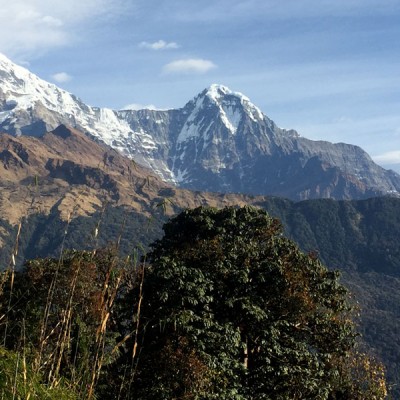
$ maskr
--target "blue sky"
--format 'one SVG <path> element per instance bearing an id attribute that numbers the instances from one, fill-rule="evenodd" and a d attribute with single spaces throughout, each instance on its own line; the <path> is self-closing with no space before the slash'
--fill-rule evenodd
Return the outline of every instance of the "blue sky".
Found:
<path id="1" fill-rule="evenodd" d="M 0 51 L 16 62 L 23 64 L 33 72 L 75 94 L 90 105 L 119 109 L 128 105 L 167 108 L 181 107 L 203 89 L 214 83 L 221 83 L 248 96 L 258 107 L 281 127 L 295 129 L 303 136 L 313 139 L 352 143 L 361 146 L 380 164 L 400 170 L 400 1 L 394 0 L 101 0 L 0 0 Z"/>

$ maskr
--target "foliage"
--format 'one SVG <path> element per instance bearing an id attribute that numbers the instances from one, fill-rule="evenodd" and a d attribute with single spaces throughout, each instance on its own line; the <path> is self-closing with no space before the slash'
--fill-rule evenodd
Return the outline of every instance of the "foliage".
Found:
<path id="1" fill-rule="evenodd" d="M 350 399 L 354 400 L 377 399 L 382 399 L 387 397 L 387 391 L 384 370 L 383 366 L 372 357 L 364 353 L 353 351 L 350 358 L 339 366 L 340 372 L 345 378 L 345 382 L 351 384 L 345 384 L 338 389 L 332 399 Z"/>
<path id="2" fill-rule="evenodd" d="M 27 364 L 23 354 L 15 353 L 0 346 L 0 390 L 1 398 L 5 400 L 17 399 L 66 400 L 70 400 L 79 399 L 76 393 L 62 382 L 56 388 L 52 388 L 44 384 L 41 375 L 32 371 L 32 366 Z"/>
<path id="3" fill-rule="evenodd" d="M 134 387 L 136 398 L 259 399 L 335 399 L 343 398 L 352 399 L 357 390 L 362 390 L 365 399 L 385 398 L 385 386 L 383 379 L 366 379 L 360 385 L 354 372 L 360 364 L 353 354 L 356 334 L 344 288 L 338 281 L 338 273 L 327 270 L 314 255 L 304 255 L 294 243 L 283 236 L 280 223 L 261 210 L 249 207 L 220 210 L 205 208 L 185 211 L 164 226 L 165 236 L 154 244 L 149 257 L 150 265 L 145 282 L 145 305 L 142 316 L 144 330 L 143 345 Z M 189 380 L 181 377 L 175 369 L 165 371 L 165 365 L 180 365 L 188 360 L 189 354 L 201 374 L 193 373 Z"/>

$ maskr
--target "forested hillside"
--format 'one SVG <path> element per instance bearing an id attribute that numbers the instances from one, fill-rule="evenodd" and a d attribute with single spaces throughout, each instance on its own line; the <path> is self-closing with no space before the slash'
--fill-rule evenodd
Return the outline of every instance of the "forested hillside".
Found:
<path id="1" fill-rule="evenodd" d="M 271 396 L 279 400 L 318 398 L 323 399 L 380 400 L 385 398 L 387 389 L 382 366 L 357 339 L 354 303 L 338 280 L 339 274 L 324 267 L 314 253 L 302 253 L 296 244 L 284 236 L 280 221 L 257 207 L 228 207 L 221 209 L 200 207 L 185 211 L 163 226 L 164 238 L 154 241 L 149 252 L 141 245 L 132 248 L 129 256 L 119 256 L 120 228 L 113 249 L 63 252 L 53 258 L 39 258 L 26 262 L 20 271 L 9 269 L 1 275 L 0 298 L 0 334 L 3 338 L 0 389 L 4 398 L 41 398 L 114 399 L 117 392 L 120 399 L 155 399 L 190 398 L 238 400 L 256 400 Z M 95 242 L 103 219 L 92 227 Z M 68 235 L 68 229 L 64 230 L 64 240 Z"/>
<path id="2" fill-rule="evenodd" d="M 355 298 L 360 304 L 360 328 L 367 343 L 383 361 L 388 369 L 387 374 L 391 383 L 397 382 L 400 371 L 400 347 L 397 334 L 400 328 L 400 308 L 398 299 L 400 291 L 400 251 L 398 240 L 400 229 L 400 200 L 391 198 L 376 198 L 360 201 L 313 200 L 296 203 L 278 198 L 270 198 L 258 204 L 273 216 L 280 218 L 285 228 L 285 233 L 297 242 L 303 250 L 315 252 L 328 267 L 342 271 L 342 279 L 354 294 Z M 90 249 L 117 244 L 121 254 L 130 254 L 136 246 L 144 252 L 150 242 L 160 237 L 162 224 L 167 220 L 164 211 L 164 207 L 169 207 L 169 211 L 179 211 L 175 204 L 160 200 L 159 206 L 155 205 L 153 216 L 148 217 L 124 207 L 108 207 L 90 217 L 81 216 L 72 220 L 69 224 L 55 215 L 33 215 L 23 221 L 19 239 L 19 248 L 17 262 L 20 266 L 24 259 L 52 256 L 58 257 L 62 248 L 67 249 Z M 17 230 L 2 220 L 0 232 L 14 232 L 7 237 L 3 236 L 1 259 L 3 267 L 9 264 Z"/>
<path id="3" fill-rule="evenodd" d="M 400 231 L 400 200 L 392 198 L 375 198 L 357 201 L 337 201 L 325 199 L 295 202 L 279 198 L 267 198 L 260 202 L 252 202 L 281 220 L 285 228 L 285 233 L 299 244 L 304 251 L 317 251 L 322 261 L 332 268 L 338 268 L 344 271 L 373 272 L 384 273 L 395 277 L 400 275 L 400 247 L 398 243 L 398 235 Z M 124 255 L 137 245 L 146 246 L 160 235 L 162 225 L 168 219 L 163 208 L 168 207 L 170 212 L 179 212 L 179 208 L 166 198 L 160 198 L 158 203 L 154 204 L 152 216 L 147 216 L 125 207 L 116 207 L 108 206 L 89 217 L 83 216 L 76 217 L 69 223 L 56 214 L 46 215 L 34 214 L 23 221 L 19 242 L 19 265 L 26 258 L 49 256 L 55 256 L 59 253 L 62 242 L 66 248 L 91 248 L 95 246 L 106 246 L 114 243 L 120 237 L 119 248 Z M 3 243 L 1 264 L 6 265 L 15 237 L 7 234 L 17 230 L 4 220 L 0 220 L 0 233 Z M 99 235 L 94 239 L 93 232 L 97 227 Z"/>

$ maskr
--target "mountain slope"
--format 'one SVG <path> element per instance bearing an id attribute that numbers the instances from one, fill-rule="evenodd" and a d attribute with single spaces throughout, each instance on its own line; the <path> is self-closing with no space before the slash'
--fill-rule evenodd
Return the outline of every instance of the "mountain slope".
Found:
<path id="1" fill-rule="evenodd" d="M 109 145 L 151 170 L 165 181 L 189 189 L 225 192 L 278 195 L 298 200 L 322 197 L 340 199 L 363 198 L 382 195 L 397 195 L 400 191 L 400 176 L 392 171 L 387 171 L 375 164 L 363 150 L 356 146 L 308 140 L 298 135 L 296 131 L 280 129 L 245 96 L 220 85 L 212 85 L 180 109 L 163 111 L 157 110 L 128 110 L 116 111 L 88 106 L 74 96 L 53 85 L 42 80 L 25 69 L 14 64 L 4 56 L 0 56 L 0 130 L 15 135 L 41 135 L 61 124 L 72 126 Z"/>
<path id="2" fill-rule="evenodd" d="M 217 206 L 231 204 L 244 204 L 254 201 L 248 196 L 241 196 L 193 192 L 183 189 L 177 189 L 153 175 L 151 170 L 142 167 L 104 143 L 97 143 L 76 129 L 61 125 L 54 130 L 39 137 L 23 136 L 15 137 L 8 134 L 0 134 L 0 217 L 13 224 L 30 215 L 39 212 L 45 215 L 56 213 L 66 220 L 72 215 L 91 215 L 108 204 L 113 207 L 127 207 L 145 215 L 152 215 L 156 207 L 163 205 L 168 216 L 177 208 L 195 207 L 205 203 Z"/>

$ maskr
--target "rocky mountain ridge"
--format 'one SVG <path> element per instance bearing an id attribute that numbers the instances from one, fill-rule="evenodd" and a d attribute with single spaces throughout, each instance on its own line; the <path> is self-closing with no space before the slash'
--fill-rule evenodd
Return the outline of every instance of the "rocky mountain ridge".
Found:
<path id="1" fill-rule="evenodd" d="M 398 196 L 400 191 L 400 175 L 377 166 L 362 148 L 342 143 L 336 144 L 303 138 L 296 131 L 281 129 L 242 94 L 221 85 L 211 85 L 180 109 L 168 110 L 115 110 L 90 107 L 74 96 L 53 85 L 42 80 L 27 70 L 14 64 L 4 56 L 0 56 L 0 130 L 15 135 L 30 135 L 39 136 L 61 124 L 75 127 L 88 135 L 113 147 L 139 164 L 149 168 L 163 180 L 179 187 L 195 190 L 284 196 L 296 200 L 315 198 L 356 199 L 385 195 Z"/>

